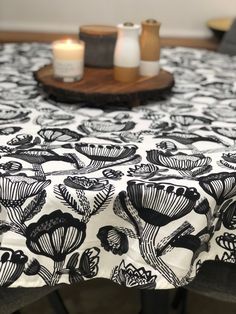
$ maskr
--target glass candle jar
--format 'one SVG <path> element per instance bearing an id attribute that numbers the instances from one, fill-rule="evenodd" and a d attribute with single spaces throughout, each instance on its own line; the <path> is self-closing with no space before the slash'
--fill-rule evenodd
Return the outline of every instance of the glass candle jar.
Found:
<path id="1" fill-rule="evenodd" d="M 83 76 L 84 70 L 84 52 L 85 46 L 83 41 L 79 41 L 70 39 L 60 40 L 53 42 L 52 46 L 53 54 L 53 67 L 54 77 L 65 82 L 73 82 L 81 80 Z"/>

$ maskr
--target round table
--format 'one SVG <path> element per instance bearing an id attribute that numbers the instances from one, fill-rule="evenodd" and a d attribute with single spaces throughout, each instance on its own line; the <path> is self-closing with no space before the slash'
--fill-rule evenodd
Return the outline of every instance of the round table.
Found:
<path id="1" fill-rule="evenodd" d="M 205 260 L 217 260 L 235 263 L 236 253 L 236 58 L 207 51 L 183 48 L 162 49 L 161 67 L 175 75 L 175 85 L 170 94 L 162 95 L 159 101 L 151 101 L 144 106 L 131 109 L 120 106 L 101 108 L 88 107 L 85 103 L 71 104 L 61 103 L 51 99 L 39 89 L 33 78 L 33 72 L 52 61 L 49 45 L 36 43 L 26 44 L 6 44 L 0 46 L 0 195 L 0 287 L 32 287 L 51 286 L 63 283 L 76 283 L 97 277 L 107 278 L 121 285 L 143 289 L 165 289 L 187 285 L 193 278 Z"/>

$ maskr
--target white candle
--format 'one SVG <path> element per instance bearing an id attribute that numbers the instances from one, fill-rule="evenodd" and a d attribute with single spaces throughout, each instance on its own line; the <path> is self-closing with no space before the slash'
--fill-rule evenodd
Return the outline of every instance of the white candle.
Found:
<path id="1" fill-rule="evenodd" d="M 84 48 L 85 46 L 83 41 L 78 41 L 70 39 L 65 40 L 60 40 L 53 42 L 52 46 L 53 54 L 53 64 L 54 76 L 59 79 L 65 82 L 72 82 L 80 80 L 83 76 L 84 68 Z"/>

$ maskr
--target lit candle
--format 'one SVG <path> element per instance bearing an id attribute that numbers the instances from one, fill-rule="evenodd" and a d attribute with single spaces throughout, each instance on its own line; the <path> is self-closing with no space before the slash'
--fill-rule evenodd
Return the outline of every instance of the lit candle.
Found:
<path id="1" fill-rule="evenodd" d="M 60 40 L 53 42 L 52 46 L 53 54 L 53 63 L 54 77 L 61 80 L 65 82 L 73 82 L 82 79 L 84 70 L 84 46 L 85 46 L 83 41 L 78 41 L 70 39 L 65 40 Z"/>

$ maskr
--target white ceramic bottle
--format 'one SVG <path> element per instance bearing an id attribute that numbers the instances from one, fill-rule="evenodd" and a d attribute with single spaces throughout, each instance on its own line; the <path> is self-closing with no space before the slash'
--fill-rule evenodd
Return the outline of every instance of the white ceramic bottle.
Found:
<path id="1" fill-rule="evenodd" d="M 160 68 L 159 60 L 160 58 L 160 42 L 159 31 L 161 24 L 155 20 L 153 19 L 149 19 L 143 22 L 142 23 L 142 32 L 140 38 L 141 55 L 140 70 L 140 75 L 143 76 L 154 76 L 159 74 Z"/>
<path id="2" fill-rule="evenodd" d="M 140 51 L 139 36 L 140 26 L 136 24 L 130 23 L 118 24 L 118 36 L 115 48 L 114 55 L 114 79 L 121 82 L 131 82 L 137 80 L 139 76 L 140 56 Z"/>

